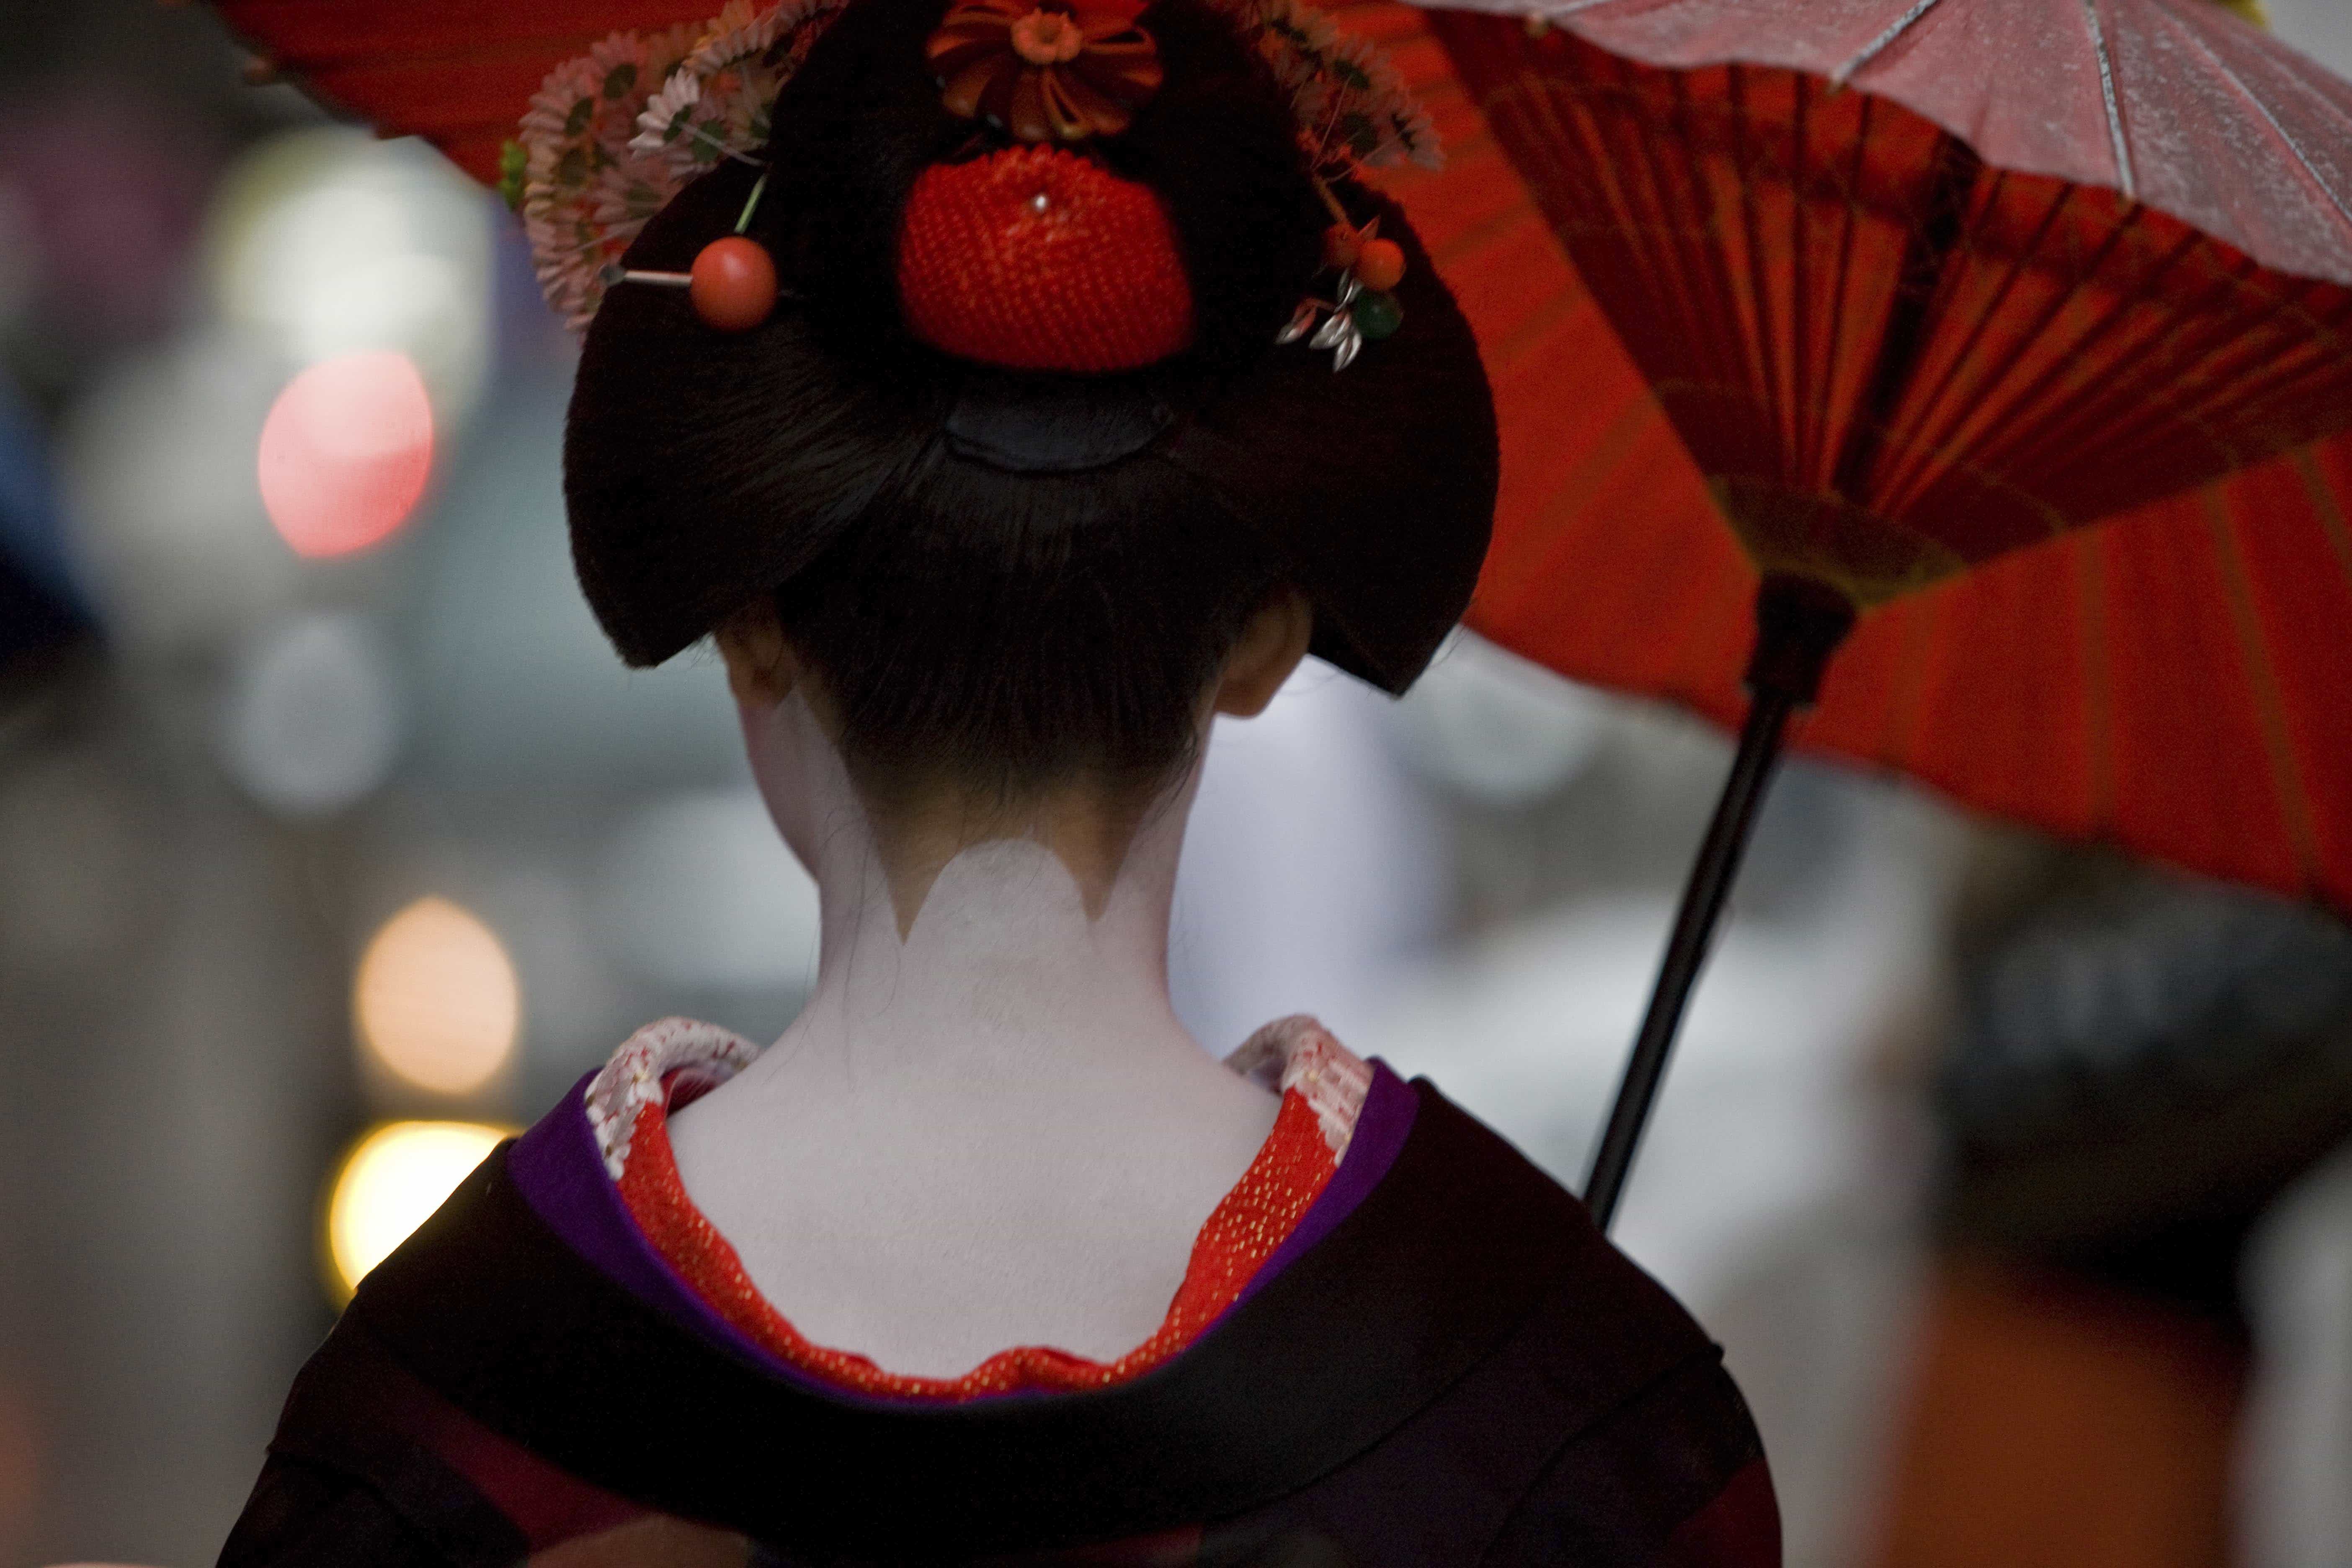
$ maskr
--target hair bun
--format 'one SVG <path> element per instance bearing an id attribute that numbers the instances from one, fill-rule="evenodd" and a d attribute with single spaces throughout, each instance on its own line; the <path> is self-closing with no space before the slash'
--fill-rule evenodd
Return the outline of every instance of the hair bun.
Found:
<path id="1" fill-rule="evenodd" d="M 1025 372 L 1106 373 L 1139 369 L 1184 351 L 1193 335 L 1193 301 L 1177 237 L 1160 199 L 1148 186 L 1118 177 L 1084 156 L 1043 145 L 1005 149 L 964 163 L 931 166 L 917 178 L 904 212 L 896 265 L 900 306 L 908 330 L 931 347 L 971 362 Z"/>
<path id="2" fill-rule="evenodd" d="M 1251 32 L 1240 16 L 1256 0 L 1157 0 L 1140 14 L 1165 74 L 1126 129 L 1066 155 L 1003 146 L 1003 130 L 955 113 L 926 53 L 948 0 L 847 0 L 780 90 L 760 156 L 719 159 L 661 205 L 622 258 L 626 268 L 677 272 L 738 226 L 772 255 L 785 299 L 754 331 L 711 331 L 677 289 L 614 289 L 588 329 L 566 436 L 567 496 L 579 576 L 600 620 L 630 663 L 659 663 L 757 596 L 771 594 L 830 681 L 858 695 L 865 735 L 964 736 L 1037 763 L 1082 752 L 1148 770 L 1190 736 L 1198 688 L 1259 595 L 1281 582 L 1314 603 L 1314 651 L 1393 692 L 1412 683 L 1469 598 L 1490 528 L 1498 463 L 1492 401 L 1472 331 L 1399 207 L 1340 173 L 1320 176 L 1270 47 L 1323 50 L 1337 102 L 1404 133 L 1417 124 L 1369 52 L 1320 33 Z M 1303 305 L 1333 293 L 1326 233 L 1339 216 L 1396 246 L 1404 261 L 1382 337 L 1337 374 L 1332 355 L 1278 340 Z M 1086 710 L 1002 709 L 1017 693 L 1073 686 L 1038 672 L 1082 671 Z"/>

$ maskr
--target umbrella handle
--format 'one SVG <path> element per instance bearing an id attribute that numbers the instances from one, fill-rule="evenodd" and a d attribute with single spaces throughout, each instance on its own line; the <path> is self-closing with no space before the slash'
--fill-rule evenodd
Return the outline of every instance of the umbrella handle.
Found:
<path id="1" fill-rule="evenodd" d="M 1757 640 L 1746 678 L 1753 698 L 1728 778 L 1684 890 L 1661 968 L 1591 1167 L 1584 1199 L 1594 1221 L 1605 1234 L 1611 1226 L 1682 1020 L 1784 744 L 1789 717 L 1815 700 L 1825 664 L 1854 621 L 1854 608 L 1843 593 L 1808 579 L 1774 574 L 1759 588 Z"/>

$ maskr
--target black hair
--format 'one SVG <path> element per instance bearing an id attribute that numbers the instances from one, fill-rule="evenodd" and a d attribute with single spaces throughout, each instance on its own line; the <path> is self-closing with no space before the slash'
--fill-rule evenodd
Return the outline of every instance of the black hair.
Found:
<path id="1" fill-rule="evenodd" d="M 1281 565 L 1264 539 L 1229 516 L 1215 498 L 1147 459 L 1082 474 L 1039 476 L 1012 493 L 932 453 L 905 487 L 876 507 L 811 569 L 777 591 L 779 616 L 797 650 L 820 670 L 852 763 L 869 779 L 908 779 L 935 765 L 1011 793 L 1093 773 L 1116 784 L 1150 784 L 1188 760 L 1198 703 L 1252 613 L 1281 579 Z"/>
<path id="2" fill-rule="evenodd" d="M 1192 344 L 1162 364 L 1110 377 L 1015 374 L 956 361 L 911 338 L 899 319 L 893 267 L 900 214 L 920 172 L 1002 144 L 944 110 L 921 50 L 945 0 L 852 0 L 779 97 L 751 233 L 775 256 L 786 299 L 762 328 L 732 336 L 703 328 L 677 291 L 623 285 L 610 290 L 587 336 L 566 436 L 567 497 L 583 587 L 625 659 L 658 663 L 761 596 L 771 595 L 788 637 L 822 679 L 849 761 L 867 779 L 946 774 L 1022 792 L 1081 775 L 1157 780 L 1185 761 L 1207 686 L 1255 609 L 1286 584 L 1316 605 L 1316 649 L 1394 690 L 1410 682 L 1462 608 L 1483 552 L 1496 481 L 1492 405 L 1466 326 L 1394 205 L 1349 186 L 1342 197 L 1408 248 L 1404 328 L 1336 376 L 1328 354 L 1273 342 L 1294 308 L 1317 289 L 1325 213 L 1273 74 L 1207 0 L 1159 0 L 1140 18 L 1159 45 L 1167 80 L 1126 132 L 1087 147 L 1115 174 L 1151 187 L 1169 214 L 1193 290 Z M 626 265 L 677 271 L 736 222 L 760 171 L 728 163 L 681 192 L 639 236 Z"/>

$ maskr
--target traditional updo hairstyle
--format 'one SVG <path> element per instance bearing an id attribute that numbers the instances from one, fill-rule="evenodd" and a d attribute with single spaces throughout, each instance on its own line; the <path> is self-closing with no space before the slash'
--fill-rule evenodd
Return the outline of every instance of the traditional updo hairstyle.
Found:
<path id="1" fill-rule="evenodd" d="M 1295 588 L 1315 609 L 1314 652 L 1394 693 L 1410 685 L 1466 604 L 1486 542 L 1497 470 L 1492 401 L 1467 325 L 1397 207 L 1347 184 L 1339 198 L 1406 251 L 1402 327 L 1335 374 L 1331 354 L 1275 341 L 1301 301 L 1331 287 L 1322 251 L 1330 216 L 1314 184 L 1287 99 L 1256 53 L 1210 0 L 1158 0 L 1139 19 L 1157 44 L 1165 80 L 1124 131 L 1058 151 L 1151 191 L 1172 229 L 1192 300 L 1189 341 L 1143 368 L 1097 374 L 1010 368 L 946 353 L 911 330 L 900 273 L 912 192 L 925 171 L 1007 153 L 1003 132 L 949 112 L 924 54 L 944 0 L 850 0 L 775 102 L 763 189 L 747 232 L 774 258 L 783 297 L 765 324 L 740 334 L 712 331 L 677 289 L 614 286 L 589 329 L 568 422 L 564 466 L 575 559 L 586 596 L 626 660 L 641 667 L 669 658 L 763 595 L 822 689 L 860 787 L 887 795 L 939 781 L 1018 795 L 1078 779 L 1154 785 L 1189 760 L 1199 703 L 1249 618 L 1279 588 Z M 760 170 L 730 161 L 686 188 L 642 232 L 625 261 L 630 268 L 682 270 L 739 220 Z M 1115 289 L 1133 258 L 1114 244 L 1087 265 Z M 974 259 L 975 288 L 1022 289 Z M 1050 289 L 1031 306 L 1057 331 Z"/>

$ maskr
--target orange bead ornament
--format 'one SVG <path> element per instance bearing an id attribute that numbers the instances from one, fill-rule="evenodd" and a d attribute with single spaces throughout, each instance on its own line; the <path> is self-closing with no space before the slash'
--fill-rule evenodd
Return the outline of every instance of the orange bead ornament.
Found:
<path id="1" fill-rule="evenodd" d="M 690 270 L 689 297 L 696 312 L 706 324 L 719 331 L 740 332 L 761 326 L 772 312 L 778 295 L 777 273 L 772 258 L 760 243 L 741 236 L 728 236 L 709 243 L 698 255 Z"/>
<path id="2" fill-rule="evenodd" d="M 1395 241 L 1379 238 L 1366 240 L 1359 249 L 1353 268 L 1357 279 L 1367 289 L 1376 292 L 1385 292 L 1394 289 L 1405 275 L 1407 264 L 1404 252 Z"/>

